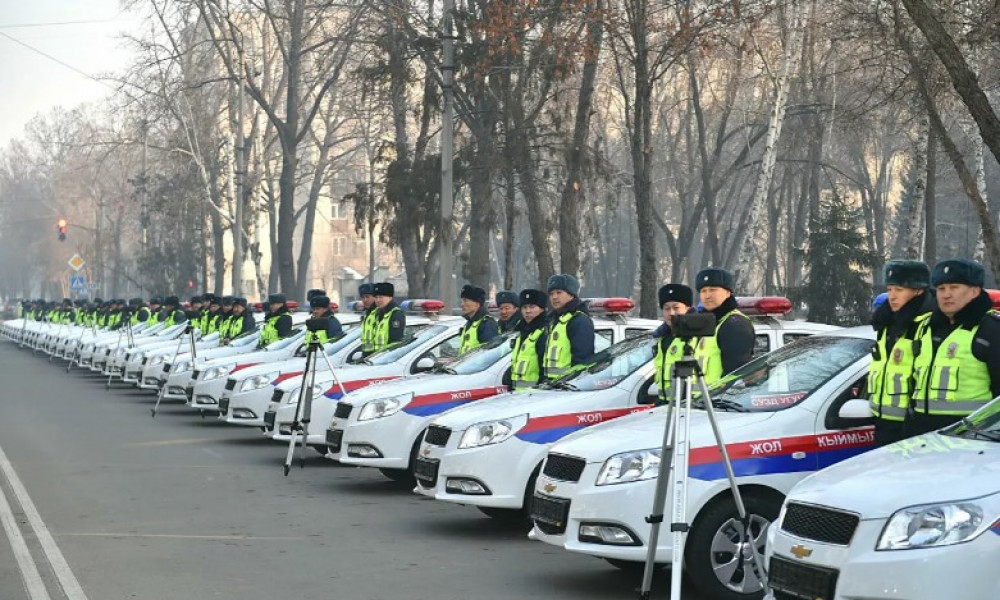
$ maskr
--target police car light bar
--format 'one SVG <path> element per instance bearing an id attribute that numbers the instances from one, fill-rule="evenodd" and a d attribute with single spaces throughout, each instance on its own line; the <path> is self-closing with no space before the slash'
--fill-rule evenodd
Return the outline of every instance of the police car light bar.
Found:
<path id="1" fill-rule="evenodd" d="M 785 315 L 792 310 L 792 303 L 788 298 L 775 296 L 766 296 L 764 297 L 741 297 L 737 298 L 738 307 L 740 311 L 749 316 Z"/>
<path id="2" fill-rule="evenodd" d="M 363 302 L 359 300 L 348 303 L 348 309 L 354 312 L 359 313 L 364 312 L 365 308 Z"/>
<path id="3" fill-rule="evenodd" d="M 412 299 L 401 302 L 400 307 L 403 311 L 421 313 L 437 313 L 442 311 L 446 307 L 443 301 L 431 299 Z"/>
<path id="4" fill-rule="evenodd" d="M 992 289 L 986 289 L 987 293 L 989 296 L 993 306 L 993 310 L 1000 310 L 1000 290 Z"/>
<path id="5" fill-rule="evenodd" d="M 586 301 L 588 309 L 592 314 L 624 314 L 629 312 L 635 308 L 635 302 L 629 298 L 616 297 L 612 298 L 593 298 Z"/>

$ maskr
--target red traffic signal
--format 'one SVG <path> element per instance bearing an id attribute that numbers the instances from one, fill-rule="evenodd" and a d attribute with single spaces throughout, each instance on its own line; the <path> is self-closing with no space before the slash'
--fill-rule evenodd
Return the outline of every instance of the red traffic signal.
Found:
<path id="1" fill-rule="evenodd" d="M 57 222 L 58 237 L 59 241 L 65 241 L 68 227 L 68 223 L 66 219 L 59 219 Z"/>

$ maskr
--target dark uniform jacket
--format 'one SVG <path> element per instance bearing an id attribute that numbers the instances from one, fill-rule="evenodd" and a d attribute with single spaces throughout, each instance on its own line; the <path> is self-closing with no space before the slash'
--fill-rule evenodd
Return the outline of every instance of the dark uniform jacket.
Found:
<path id="1" fill-rule="evenodd" d="M 521 311 L 517 311 L 513 316 L 506 320 L 500 319 L 498 321 L 499 330 L 501 334 L 517 330 L 525 324 Z"/>
<path id="2" fill-rule="evenodd" d="M 553 311 L 550 317 L 550 324 L 554 324 L 562 315 L 568 312 L 577 312 L 566 325 L 568 338 L 571 345 L 572 366 L 589 364 L 594 354 L 594 327 L 592 319 L 587 312 L 586 305 L 578 298 L 573 298 L 561 311 Z"/>
<path id="3" fill-rule="evenodd" d="M 292 334 L 292 318 L 287 307 L 288 306 L 283 306 L 275 312 L 269 315 L 269 318 L 279 317 L 275 324 L 275 329 L 280 340 L 283 339 Z"/>
<path id="4" fill-rule="evenodd" d="M 252 313 L 249 309 L 245 309 L 241 316 L 235 317 L 235 321 L 232 323 L 229 331 L 230 337 L 234 339 L 240 336 L 254 331 L 257 329 L 257 325 Z"/>
<path id="5" fill-rule="evenodd" d="M 729 373 L 750 361 L 753 355 L 755 336 L 754 327 L 747 316 L 732 315 L 718 328 L 716 336 L 721 355 L 723 373 Z M 711 312 L 716 316 L 717 322 L 722 322 L 726 315 L 738 308 L 737 300 L 731 296 L 717 308 Z"/>
<path id="6" fill-rule="evenodd" d="M 326 310 L 320 318 L 324 318 L 328 319 L 328 323 L 326 331 L 328 341 L 329 340 L 334 340 L 343 336 L 343 329 L 341 324 L 332 311 Z"/>
<path id="7" fill-rule="evenodd" d="M 930 317 L 930 323 L 933 348 L 920 350 L 935 352 L 947 336 L 959 327 L 971 329 L 979 325 L 973 344 L 972 351 L 973 356 L 986 364 L 990 375 L 992 393 L 994 397 L 1000 396 L 1000 315 L 988 314 L 992 307 L 992 303 L 985 289 L 980 295 L 954 316 L 953 322 L 939 310 L 935 310 Z"/>
<path id="8" fill-rule="evenodd" d="M 481 307 L 472 317 L 465 317 L 466 323 L 461 330 L 463 334 L 476 320 L 483 319 L 477 330 L 477 338 L 479 343 L 483 344 L 493 339 L 499 335 L 499 328 L 496 320 L 488 314 L 485 308 Z"/>
<path id="9" fill-rule="evenodd" d="M 401 309 L 392 315 L 389 327 L 389 332 L 388 341 L 390 345 L 402 340 L 405 330 L 405 314 Z M 379 324 L 388 312 L 398 307 L 394 300 L 383 308 L 378 310 L 377 315 Z"/>

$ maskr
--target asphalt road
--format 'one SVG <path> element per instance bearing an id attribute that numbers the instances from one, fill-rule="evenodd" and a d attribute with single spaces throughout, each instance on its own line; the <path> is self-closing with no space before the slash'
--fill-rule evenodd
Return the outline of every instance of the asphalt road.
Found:
<path id="1" fill-rule="evenodd" d="M 632 599 L 637 597 L 638 576 L 624 573 L 599 560 L 527 540 L 525 531 L 489 519 L 473 508 L 453 506 L 418 497 L 372 470 L 341 467 L 311 452 L 305 468 L 283 477 L 284 447 L 260 437 L 257 430 L 239 428 L 197 416 L 176 404 L 165 404 L 155 419 L 149 417 L 154 396 L 121 386 L 106 392 L 103 378 L 79 371 L 66 375 L 64 365 L 0 341 L 0 446 L 88 600 L 337 598 L 347 600 Z M 11 481 L 0 473 L 0 490 L 10 503 L 14 526 L 38 568 L 38 576 L 54 600 L 66 598 L 58 585 L 59 569 L 51 567 L 42 543 L 11 486 Z M 10 542 L 0 542 L 0 599 L 30 600 Z M 659 572 L 653 597 L 666 599 L 670 571 Z"/>

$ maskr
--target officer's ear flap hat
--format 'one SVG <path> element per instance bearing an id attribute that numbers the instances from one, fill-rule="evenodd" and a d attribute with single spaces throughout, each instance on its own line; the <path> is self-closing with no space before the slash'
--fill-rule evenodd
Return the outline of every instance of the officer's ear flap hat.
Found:
<path id="1" fill-rule="evenodd" d="M 521 307 L 528 304 L 540 307 L 544 310 L 548 305 L 548 296 L 544 291 L 536 289 L 526 289 L 521 291 L 519 297 Z"/>
<path id="2" fill-rule="evenodd" d="M 394 297 L 394 287 L 392 283 L 386 282 L 382 282 L 378 283 L 375 283 L 373 287 L 373 296 L 383 296 Z"/>
<path id="3" fill-rule="evenodd" d="M 321 289 L 309 289 L 307 293 L 306 297 L 308 301 L 317 296 L 326 296 L 327 294 L 325 290 Z"/>
<path id="4" fill-rule="evenodd" d="M 721 287 L 733 293 L 735 284 L 735 279 L 733 274 L 727 270 L 717 267 L 709 267 L 699 271 L 696 277 L 696 288 L 699 292 L 703 287 Z"/>
<path id="5" fill-rule="evenodd" d="M 478 303 L 481 305 L 485 304 L 487 295 L 485 289 L 468 284 L 463 286 L 460 295 L 461 299 L 467 299 Z"/>
<path id="6" fill-rule="evenodd" d="M 984 287 L 985 271 L 982 265 L 974 261 L 966 259 L 950 259 L 938 262 L 935 266 L 931 278 L 931 285 L 936 286 L 949 283 L 955 283 L 978 287 Z"/>
<path id="7" fill-rule="evenodd" d="M 142 305 L 144 303 L 143 302 L 142 298 L 136 297 L 129 299 L 129 305 L 134 307 L 138 307 Z"/>
<path id="8" fill-rule="evenodd" d="M 221 300 L 221 303 L 223 307 L 229 306 L 233 305 L 235 301 L 235 297 L 233 296 L 223 296 Z"/>
<path id="9" fill-rule="evenodd" d="M 884 267 L 884 279 L 886 287 L 890 285 L 916 289 L 926 289 L 930 284 L 930 268 L 924 263 L 920 261 L 908 260 L 889 260 Z"/>
<path id="10" fill-rule="evenodd" d="M 550 292 L 557 290 L 562 290 L 575 297 L 579 297 L 580 287 L 579 281 L 573 276 L 569 274 L 557 274 L 551 276 L 548 281 L 547 287 L 547 291 Z"/>
<path id="11" fill-rule="evenodd" d="M 328 309 L 331 303 L 330 298 L 324 295 L 314 295 L 310 300 L 310 304 L 311 308 L 324 308 Z"/>
<path id="12" fill-rule="evenodd" d="M 195 295 L 190 298 L 190 303 L 194 304 L 195 303 L 201 303 L 205 300 L 204 299 L 203 297 L 199 295 Z"/>
<path id="13" fill-rule="evenodd" d="M 236 297 L 238 298 L 234 298 L 233 303 L 234 306 L 241 306 L 245 308 L 247 308 L 248 304 L 248 302 L 246 298 L 242 297 Z"/>
<path id="14" fill-rule="evenodd" d="M 514 292 L 507 290 L 503 290 L 496 293 L 495 300 L 497 306 L 507 303 L 511 304 L 516 307 L 519 306 L 518 296 Z"/>
<path id="15" fill-rule="evenodd" d="M 176 307 L 180 305 L 180 299 L 176 296 L 169 296 L 164 299 L 163 304 L 165 306 L 172 306 Z"/>
<path id="16" fill-rule="evenodd" d="M 268 296 L 268 304 L 284 304 L 288 301 L 284 294 L 272 294 Z"/>
<path id="17" fill-rule="evenodd" d="M 374 295 L 374 284 L 370 283 L 365 283 L 358 286 L 358 296 L 362 297 L 366 295 Z"/>
<path id="18" fill-rule="evenodd" d="M 668 302 L 679 302 L 684 304 L 689 307 L 694 304 L 694 294 L 692 289 L 688 286 L 681 284 L 668 284 L 661 287 L 658 291 L 658 295 L 659 305 L 662 309 L 663 305 Z"/>

